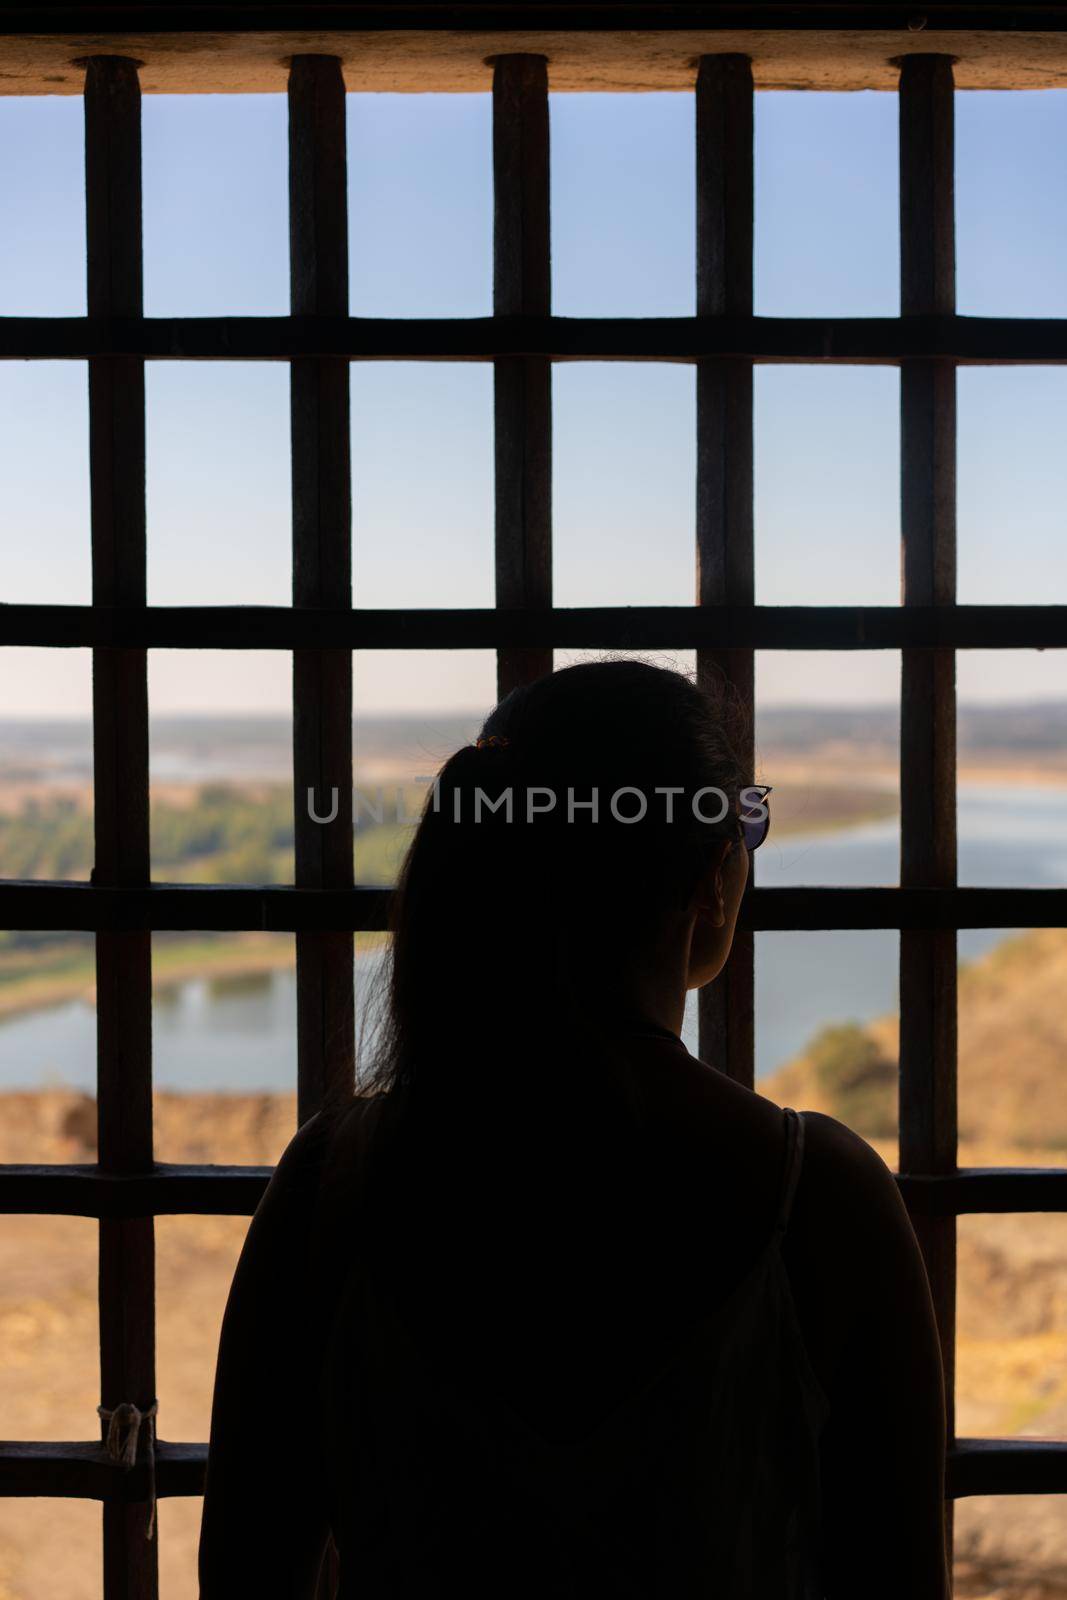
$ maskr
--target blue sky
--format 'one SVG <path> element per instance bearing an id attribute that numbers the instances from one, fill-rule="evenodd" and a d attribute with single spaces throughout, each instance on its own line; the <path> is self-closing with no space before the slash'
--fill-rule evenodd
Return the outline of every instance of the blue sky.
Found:
<path id="1" fill-rule="evenodd" d="M 281 365 L 150 364 L 147 381 L 149 598 L 153 603 L 288 603 L 290 522 L 286 369 Z M 763 603 L 897 603 L 899 582 L 898 379 L 894 369 L 762 367 L 756 370 L 757 593 Z M 492 382 L 488 366 L 370 364 L 352 367 L 355 597 L 364 606 L 492 604 Z M 687 367 L 577 363 L 554 369 L 556 603 L 690 603 L 693 580 L 694 372 Z M 896 102 L 891 94 L 760 94 L 757 98 L 756 311 L 765 314 L 894 315 L 898 309 Z M 488 95 L 349 96 L 351 303 L 353 314 L 471 316 L 491 311 L 491 127 Z M 146 310 L 150 315 L 284 314 L 288 308 L 285 97 L 258 96 L 147 97 L 144 103 Z M 693 313 L 693 101 L 685 94 L 552 96 L 554 306 L 557 315 L 685 315 Z M 1067 587 L 1067 370 L 1022 368 L 960 372 L 960 600 L 975 602 L 1063 601 Z M 957 96 L 958 299 L 962 313 L 1067 316 L 1067 93 L 963 93 Z M 4 486 L 0 598 L 84 602 L 90 598 L 85 370 L 81 364 L 0 364 L 0 465 Z M 0 257 L 0 316 L 85 313 L 81 103 L 76 98 L 0 99 L 0 202 L 8 242 Z M 150 670 L 154 710 L 287 708 L 286 657 L 158 653 Z M 366 710 L 483 706 L 494 694 L 490 653 L 360 655 L 356 702 Z M 767 656 L 759 658 L 758 689 L 764 702 L 889 700 L 897 694 L 896 656 Z M 83 713 L 90 703 L 86 653 L 0 652 L 0 715 Z M 1067 675 L 1056 653 L 960 657 L 960 693 L 973 700 L 1067 695 Z"/>

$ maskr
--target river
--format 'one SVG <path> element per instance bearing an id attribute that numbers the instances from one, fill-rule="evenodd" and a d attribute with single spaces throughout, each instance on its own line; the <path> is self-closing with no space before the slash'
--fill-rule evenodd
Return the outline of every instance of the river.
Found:
<path id="1" fill-rule="evenodd" d="M 175 1090 L 280 1091 L 295 1086 L 295 975 L 284 971 L 238 980 L 193 979 L 157 995 L 154 1010 L 154 1077 L 157 1087 Z M 897 935 L 892 929 L 860 932 L 768 933 L 757 936 L 756 1010 L 757 1076 L 765 1075 L 798 1051 L 823 1024 L 846 1020 L 865 1021 L 898 1008 Z M 959 786 L 959 881 L 965 885 L 1044 887 L 1067 885 L 1067 789 Z M 899 873 L 896 819 L 828 833 L 775 837 L 773 830 L 756 857 L 755 882 L 763 886 L 893 884 Z M 95 1026 L 93 1008 L 80 1000 L 0 1020 L 0 1088 L 31 1088 L 60 1083 L 85 1090 L 94 1088 Z M 961 961 L 973 958 L 1002 940 L 1010 930 L 961 930 L 958 941 Z M 357 959 L 357 1005 L 364 1001 L 381 956 L 370 954 Z M 691 995 L 684 1034 L 689 1049 L 696 1050 L 695 996 Z"/>

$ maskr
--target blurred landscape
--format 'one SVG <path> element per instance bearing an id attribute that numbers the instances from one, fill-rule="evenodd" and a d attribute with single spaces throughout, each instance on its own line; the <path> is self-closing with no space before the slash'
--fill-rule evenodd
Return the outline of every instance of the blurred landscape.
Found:
<path id="1" fill-rule="evenodd" d="M 278 715 L 236 717 L 166 716 L 153 721 L 151 749 L 152 849 L 154 877 L 170 881 L 283 883 L 293 881 L 291 719 Z M 756 724 L 757 769 L 753 779 L 774 785 L 775 831 L 832 828 L 892 812 L 898 785 L 899 717 L 895 707 L 791 707 L 761 711 Z M 0 719 L 0 877 L 85 879 L 92 864 L 92 747 L 89 721 Z M 357 859 L 361 882 L 388 882 L 396 866 L 397 824 L 374 820 L 382 789 L 387 819 L 396 815 L 395 787 L 402 789 L 408 816 L 416 816 L 430 778 L 453 750 L 477 735 L 481 712 L 418 716 L 362 716 L 354 725 Z M 1067 783 L 1067 702 L 960 707 L 959 766 L 961 780 L 1056 785 Z"/>
<path id="2" fill-rule="evenodd" d="M 286 884 L 294 881 L 291 721 L 284 716 L 238 717 L 185 716 L 158 719 L 151 732 L 151 829 L 153 878 L 169 882 Z M 0 721 L 0 878 L 87 881 L 93 862 L 91 726 L 87 721 Z M 770 719 L 768 760 L 775 761 L 775 835 L 835 829 L 897 812 L 893 718 L 874 711 L 869 731 L 855 712 L 824 715 L 821 746 L 805 744 L 813 713 L 790 713 Z M 432 776 L 452 751 L 476 735 L 482 714 L 473 712 L 421 717 L 360 717 L 355 726 L 355 862 L 357 883 L 386 886 L 394 880 L 413 828 L 397 817 L 418 818 Z M 91 937 L 0 931 L 0 1016 L 91 993 L 94 967 Z M 158 939 L 157 971 L 176 977 L 215 972 L 262 972 L 278 964 L 277 950 L 239 934 L 221 940 L 165 935 Z"/>
<path id="3" fill-rule="evenodd" d="M 956 1428 L 959 1437 L 1022 1437 L 1067 1440 L 1067 1216 L 1059 1214 L 966 1215 L 958 1220 Z M 1067 1054 L 1067 929 L 1042 929 L 1015 936 L 961 970 L 959 1000 L 959 1166 L 1062 1166 L 1067 1164 L 1067 1099 L 1063 1092 L 1063 1069 Z M 956 1504 L 957 1595 L 1005 1600 L 1058 1600 L 1067 1594 L 1067 1519 L 1062 1496 L 1016 1496 L 967 1498 Z M 890 1166 L 896 1168 L 897 1018 L 889 1015 L 869 1024 L 829 1024 L 802 1055 L 759 1083 L 759 1090 L 781 1104 L 824 1111 L 864 1133 Z"/>
<path id="4" fill-rule="evenodd" d="M 965 1216 L 959 1224 L 957 1432 L 967 1436 L 1067 1438 L 1067 1218 L 1057 1215 Z M 1063 1165 L 1067 1160 L 1067 1109 L 1062 1092 L 1062 1064 L 1067 1048 L 1067 930 L 1040 930 L 1006 942 L 961 973 L 960 1165 Z M 0 1410 L 13 1437 L 91 1438 L 95 1431 L 97 1321 L 94 1225 L 82 1218 L 11 1218 L 0 1232 Z M 158 1273 L 160 1436 L 175 1440 L 206 1438 L 219 1326 L 247 1219 L 224 1217 L 158 1218 Z M 1022 1496 L 957 1502 L 957 1593 L 965 1600 L 1061 1600 L 1067 1593 L 1067 1523 L 1058 1497 Z M 829 1112 L 864 1133 L 890 1167 L 895 1167 L 896 1018 L 887 1016 L 872 1025 L 830 1024 L 803 1054 L 758 1085 L 776 1103 Z M 158 1147 L 168 1161 L 210 1161 L 223 1148 L 229 1160 L 269 1165 L 296 1129 L 296 1095 L 159 1093 L 154 1097 Z M 53 1509 L 47 1502 L 0 1501 L 0 1600 L 96 1600 L 99 1578 L 77 1541 L 60 1549 L 48 1538 Z M 95 1104 L 91 1095 L 57 1089 L 5 1095 L 0 1159 L 90 1162 L 95 1155 Z M 166 1600 L 193 1600 L 199 1502 L 167 1499 L 158 1512 Z"/>
<path id="5" fill-rule="evenodd" d="M 1067 1437 L 1067 1217 L 1038 1215 L 967 1217 L 959 1221 L 957 1431 L 963 1436 Z M 1067 1103 L 1061 1085 L 1067 1038 L 1067 931 L 1006 932 L 1000 943 L 962 968 L 960 990 L 960 1165 L 1060 1165 L 1067 1161 Z M 291 883 L 293 864 L 290 722 L 272 718 L 161 717 L 152 732 L 152 876 L 164 881 Z M 97 1385 L 96 1230 L 85 1218 L 17 1217 L 0 1229 L 0 1413 L 5 1434 L 18 1438 L 95 1437 Z M 890 825 L 898 812 L 898 718 L 893 709 L 789 708 L 760 715 L 756 780 L 773 784 L 774 838 L 861 837 L 865 828 Z M 91 743 L 88 723 L 0 722 L 0 877 L 85 880 L 92 865 Z M 219 1324 L 247 1219 L 178 1216 L 157 1222 L 160 1436 L 174 1440 L 206 1438 Z M 897 1015 L 852 1016 L 847 1003 L 757 1087 L 779 1103 L 826 1111 L 860 1131 L 895 1168 Z M 1063 1600 L 1067 1595 L 1067 1520 L 1056 1496 L 962 1501 L 957 1506 L 957 1592 L 966 1600 Z M 164 1161 L 274 1163 L 296 1127 L 293 1092 L 247 1092 L 221 1075 L 208 1089 L 156 1088 L 156 1157 Z M 95 1600 L 99 1593 L 99 1507 L 65 1502 L 62 1544 L 51 1533 L 56 1508 L 47 1502 L 0 1500 L 0 1600 Z M 1067 786 L 1067 703 L 960 709 L 960 780 L 1002 788 Z M 261 1008 L 273 974 L 292 972 L 292 939 L 252 933 L 221 936 L 160 934 L 153 939 L 153 972 L 160 1017 L 194 981 Z M 94 1002 L 92 936 L 10 930 L 0 933 L 0 1021 Z M 395 786 L 409 816 L 417 815 L 429 777 L 454 748 L 474 737 L 481 717 L 361 718 L 356 725 L 356 787 Z M 93 1093 L 51 1079 L 42 1065 L 39 1079 L 2 1094 L 0 1161 L 91 1162 L 96 1155 Z M 193 1600 L 199 1503 L 168 1500 L 158 1510 L 164 1600 Z M 356 817 L 356 881 L 390 883 L 412 829 L 362 809 Z"/>

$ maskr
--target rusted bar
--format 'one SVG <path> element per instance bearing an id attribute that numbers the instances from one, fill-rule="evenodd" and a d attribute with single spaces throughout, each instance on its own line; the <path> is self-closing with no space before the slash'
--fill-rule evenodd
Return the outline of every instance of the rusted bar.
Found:
<path id="1" fill-rule="evenodd" d="M 339 59 L 329 56 L 296 56 L 290 65 L 289 94 L 291 302 L 294 317 L 348 314 L 348 273 L 345 90 Z M 349 372 L 344 362 L 303 358 L 291 362 L 293 608 L 346 608 L 352 604 Z M 352 665 L 351 646 L 294 648 L 293 667 L 295 880 L 299 888 L 343 891 L 353 884 L 352 777 Z M 330 1090 L 354 1082 L 354 942 L 351 932 L 303 930 L 296 935 L 298 1122 L 312 1116 Z"/>
<path id="2" fill-rule="evenodd" d="M 427 650 L 514 647 L 677 649 L 707 647 L 748 649 L 861 651 L 932 647 L 992 650 L 1067 649 L 1067 605 L 913 606 L 623 606 L 512 610 L 488 608 L 357 609 L 238 606 L 120 608 L 0 603 L 0 645 L 72 648 L 117 645 L 188 650 L 299 649 L 314 645 L 383 650 Z"/>
<path id="3" fill-rule="evenodd" d="M 141 1459 L 133 1468 L 111 1458 L 101 1444 L 91 1441 L 10 1441 L 0 1444 L 0 1496 L 47 1497 L 94 1499 L 117 1508 L 125 1505 L 135 1518 L 149 1491 L 147 1464 Z M 206 1443 L 170 1443 L 158 1441 L 155 1448 L 157 1498 L 202 1495 L 207 1451 Z"/>
<path id="4" fill-rule="evenodd" d="M 347 169 L 345 84 L 339 57 L 308 54 L 292 58 L 288 83 L 291 310 L 294 317 L 343 317 L 348 313 Z M 331 359 L 300 358 L 291 362 L 291 403 L 294 608 L 352 606 L 350 415 L 348 365 Z M 353 885 L 353 671 L 350 647 L 295 648 L 293 655 L 293 718 L 295 882 L 302 889 L 345 892 Z M 298 1124 L 321 1108 L 327 1097 L 355 1086 L 354 935 L 349 929 L 299 931 L 296 936 Z M 317 1586 L 318 1600 L 331 1600 L 340 1581 L 337 1553 L 331 1540 Z"/>
<path id="5" fill-rule="evenodd" d="M 549 124 L 547 62 L 543 55 L 498 55 L 493 63 L 494 285 L 494 318 L 550 316 Z M 540 609 L 552 606 L 551 364 L 545 356 L 518 354 L 494 362 L 495 542 L 495 595 L 497 607 Z M 504 645 L 497 650 L 497 695 L 552 670 L 552 648 L 543 644 L 523 647 Z"/>
<path id="6" fill-rule="evenodd" d="M 390 891 L 385 887 L 357 886 L 353 889 L 316 891 L 272 886 L 165 884 L 117 890 L 75 882 L 0 881 L 0 926 L 31 930 L 94 931 L 118 932 L 145 929 L 176 931 L 386 931 Z M 958 928 L 1067 927 L 1067 889 L 989 888 L 861 888 L 811 887 L 750 889 L 742 905 L 738 925 L 752 931 L 852 930 L 896 928 L 951 931 Z"/>
<path id="7" fill-rule="evenodd" d="M 1048 1494 L 1067 1494 L 1067 1446 L 1064 1442 L 1033 1439 L 957 1439 L 948 1449 L 946 1487 L 950 1505 L 960 1498 L 975 1495 Z"/>
<path id="8" fill-rule="evenodd" d="M 191 1166 L 158 1163 L 150 1173 L 122 1175 L 102 1172 L 98 1167 L 86 1165 L 0 1165 L 0 1214 L 76 1216 L 91 1218 L 131 1218 L 164 1215 L 252 1215 L 266 1188 L 274 1168 L 267 1166 Z"/>
<path id="9" fill-rule="evenodd" d="M 95 1499 L 107 1502 L 127 1502 L 146 1493 L 146 1468 L 142 1465 L 127 1472 L 92 1442 L 17 1442 L 0 1444 L 0 1495 Z M 949 1453 L 947 1486 L 950 1496 L 1025 1494 L 1062 1494 L 1067 1492 L 1067 1443 L 1032 1439 L 960 1439 Z M 203 1442 L 179 1443 L 160 1442 L 157 1448 L 156 1491 L 159 1498 L 201 1495 L 208 1447 Z M 878 1433 L 872 1429 L 869 1446 L 872 1456 L 878 1452 Z M 857 1460 L 857 1471 L 864 1471 L 864 1460 Z"/>
<path id="10" fill-rule="evenodd" d="M 87 61 L 84 97 L 88 308 L 90 317 L 142 315 L 142 264 L 140 89 L 135 61 L 99 55 Z M 88 363 L 93 605 L 144 606 L 146 592 L 144 369 L 139 357 L 95 358 Z M 143 1173 L 152 1167 L 151 934 L 142 929 L 98 932 L 96 942 L 98 1160 L 101 1170 L 113 1174 Z M 143 647 L 101 648 L 93 652 L 93 698 L 95 885 L 142 888 L 150 879 L 147 662 Z M 99 1230 L 99 1298 L 101 1405 L 109 1410 L 130 1401 L 144 1410 L 155 1396 L 154 1231 L 152 1218 L 101 1219 Z M 103 1528 L 104 1600 L 155 1600 L 158 1591 L 157 1540 L 145 1538 L 147 1507 L 133 1502 L 106 1502 Z"/>
<path id="11" fill-rule="evenodd" d="M 900 949 L 900 1172 L 914 1175 L 954 1173 L 957 1161 L 957 950 L 954 930 L 902 930 Z M 955 310 L 954 207 L 954 82 L 950 57 L 913 55 L 902 63 L 900 86 L 901 315 L 952 315 Z M 904 363 L 901 369 L 902 602 L 905 606 L 952 607 L 956 596 L 956 379 L 952 363 Z M 901 887 L 952 887 L 956 881 L 956 724 L 955 657 L 950 649 L 905 649 L 902 653 L 901 754 Z M 956 1218 L 915 1214 L 913 1219 L 923 1249 L 940 1333 L 945 1375 L 949 1446 L 954 1440 Z M 949 1548 L 952 1544 L 951 1500 L 945 1503 Z"/>
<path id="12" fill-rule="evenodd" d="M 901 360 L 954 360 L 958 365 L 1067 364 L 1067 318 L 919 316 L 908 318 L 722 316 L 708 319 L 677 317 L 618 318 L 521 316 L 502 318 L 371 318 L 211 317 L 129 319 L 95 322 L 85 318 L 0 317 L 0 360 L 83 360 L 96 355 L 139 355 L 148 360 L 287 361 L 307 356 L 346 361 L 486 362 L 513 356 L 542 357 L 555 361 L 692 362 L 746 358 L 760 364 L 898 365 Z"/>
<path id="13" fill-rule="evenodd" d="M 272 1167 L 158 1164 L 151 1173 L 125 1176 L 104 1173 L 91 1165 L 0 1165 L 0 1215 L 50 1215 L 110 1218 L 168 1215 L 252 1215 L 271 1177 Z M 911 1211 L 931 1216 L 1040 1212 L 1067 1213 L 1067 1168 L 967 1168 L 953 1174 L 895 1175 L 898 1186 Z"/>
<path id="14" fill-rule="evenodd" d="M 700 58 L 696 86 L 696 310 L 699 318 L 751 317 L 753 302 L 753 79 L 749 57 L 724 53 Z M 754 604 L 753 499 L 753 380 L 751 360 L 697 362 L 697 476 L 696 605 L 743 608 Z M 699 1054 L 748 1087 L 754 1082 L 754 942 L 752 932 L 739 928 L 724 974 L 698 992 Z M 745 725 L 739 754 L 753 777 L 754 655 L 751 648 L 702 645 L 697 650 L 697 681 L 735 700 Z"/>

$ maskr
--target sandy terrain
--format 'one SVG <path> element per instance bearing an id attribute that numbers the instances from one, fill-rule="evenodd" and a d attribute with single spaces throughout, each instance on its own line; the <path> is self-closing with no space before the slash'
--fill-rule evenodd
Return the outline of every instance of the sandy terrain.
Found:
<path id="1" fill-rule="evenodd" d="M 1067 1435 L 1067 1217 L 1001 1217 L 964 1218 L 960 1224 L 958 1430 L 963 1435 Z M 95 1437 L 97 1389 L 96 1224 L 83 1218 L 9 1217 L 0 1226 L 0 1431 L 8 1438 L 70 1439 Z M 215 1354 L 222 1311 L 247 1224 L 244 1218 L 192 1217 L 157 1220 L 158 1393 L 160 1437 L 175 1440 L 206 1439 Z M 1067 1595 L 1067 1523 L 1060 1503 L 1039 1498 L 960 1503 L 957 1512 L 961 1596 L 969 1600 L 1063 1600 Z M 0 1600 L 100 1600 L 99 1508 L 92 1503 L 0 1500 Z M 256 1163 L 274 1161 L 294 1127 L 295 1105 L 291 1097 L 160 1095 L 157 1101 L 158 1125 L 168 1160 L 206 1160 L 224 1148 L 226 1158 Z M 16 1159 L 30 1136 L 36 1160 L 92 1160 L 92 1101 L 58 1089 L 39 1095 L 6 1095 L 0 1160 Z M 164 1500 L 158 1511 L 163 1600 L 196 1600 L 195 1563 L 199 1501 Z M 961 1164 L 1062 1163 L 1065 1150 L 999 1150 L 977 1144 L 961 1148 Z"/>
<path id="2" fill-rule="evenodd" d="M 84 1218 L 3 1217 L 0 1226 L 0 1435 L 16 1439 L 88 1439 L 98 1436 L 97 1224 Z M 157 1367 L 160 1437 L 175 1440 L 206 1439 L 215 1353 L 226 1295 L 248 1223 L 241 1217 L 166 1217 L 157 1219 Z M 0 1600 L 100 1600 L 100 1507 L 92 1502 L 0 1499 Z M 295 1129 L 295 1096 L 158 1096 L 156 1102 L 159 1160 L 274 1163 Z M 2 1096 L 0 1161 L 92 1161 L 96 1106 L 89 1097 L 66 1091 Z M 165 1500 L 158 1514 L 161 1585 L 163 1600 L 194 1600 L 199 1501 Z"/>

